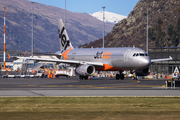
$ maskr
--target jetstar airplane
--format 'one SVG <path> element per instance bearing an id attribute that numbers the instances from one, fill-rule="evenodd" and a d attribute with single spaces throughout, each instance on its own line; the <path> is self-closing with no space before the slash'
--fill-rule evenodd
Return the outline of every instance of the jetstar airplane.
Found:
<path id="1" fill-rule="evenodd" d="M 67 32 L 61 19 L 59 19 L 58 22 L 58 30 L 60 42 L 60 45 L 61 51 L 56 52 L 54 55 L 58 56 L 58 59 L 48 59 L 29 57 L 15 57 L 18 58 L 22 58 L 39 61 L 46 61 L 60 63 L 65 63 L 73 65 L 76 67 L 76 72 L 79 76 L 80 79 L 88 79 L 88 76 L 94 75 L 95 71 L 119 71 L 119 74 L 116 75 L 116 79 L 124 79 L 124 76 L 123 71 L 126 70 L 130 70 L 135 72 L 136 76 L 145 76 L 149 74 L 149 67 L 152 62 L 156 62 L 163 61 L 172 60 L 172 58 L 171 57 L 162 59 L 153 59 L 151 60 L 147 53 L 143 50 L 139 48 L 129 47 L 109 48 L 85 48 L 75 49 L 72 45 L 70 40 L 69 39 Z"/>

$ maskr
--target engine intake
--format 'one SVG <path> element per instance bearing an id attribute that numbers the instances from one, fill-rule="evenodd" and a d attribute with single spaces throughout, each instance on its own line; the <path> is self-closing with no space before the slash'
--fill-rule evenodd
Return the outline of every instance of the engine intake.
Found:
<path id="1" fill-rule="evenodd" d="M 95 67 L 91 65 L 82 65 L 76 68 L 76 73 L 82 76 L 87 76 L 91 75 L 95 73 Z"/>
<path id="2" fill-rule="evenodd" d="M 145 76 L 149 75 L 149 66 L 148 68 L 137 70 L 135 72 L 137 76 Z"/>

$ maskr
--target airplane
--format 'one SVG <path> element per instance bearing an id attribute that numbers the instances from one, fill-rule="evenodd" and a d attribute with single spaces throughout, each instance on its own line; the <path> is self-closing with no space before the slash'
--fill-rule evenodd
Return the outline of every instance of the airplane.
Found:
<path id="1" fill-rule="evenodd" d="M 84 80 L 88 79 L 88 76 L 92 76 L 95 72 L 96 71 L 119 71 L 119 74 L 116 74 L 116 79 L 119 80 L 119 79 L 123 80 L 124 76 L 123 71 L 126 70 L 134 71 L 135 75 L 138 76 L 145 76 L 149 75 L 149 67 L 151 63 L 155 62 L 172 60 L 172 57 L 161 59 L 150 59 L 150 58 L 146 52 L 142 49 L 133 47 L 126 47 L 106 48 L 74 48 L 72 45 L 66 30 L 63 23 L 62 19 L 58 19 L 58 29 L 60 44 L 60 51 L 58 51 L 54 54 L 51 54 L 57 56 L 57 59 L 48 59 L 29 57 L 15 57 L 17 58 L 21 58 L 38 61 L 43 61 L 61 63 L 66 63 L 72 65 L 76 68 L 75 72 L 79 75 L 80 80 L 86 79 Z"/>

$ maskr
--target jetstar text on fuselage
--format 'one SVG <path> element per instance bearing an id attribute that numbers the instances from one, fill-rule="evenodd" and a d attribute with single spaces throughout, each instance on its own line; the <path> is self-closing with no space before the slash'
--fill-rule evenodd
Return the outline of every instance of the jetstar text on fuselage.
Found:
<path id="1" fill-rule="evenodd" d="M 101 52 L 98 51 L 94 57 L 96 59 L 110 59 L 110 58 L 112 54 L 112 53 L 105 52 L 105 54 L 103 51 Z"/>

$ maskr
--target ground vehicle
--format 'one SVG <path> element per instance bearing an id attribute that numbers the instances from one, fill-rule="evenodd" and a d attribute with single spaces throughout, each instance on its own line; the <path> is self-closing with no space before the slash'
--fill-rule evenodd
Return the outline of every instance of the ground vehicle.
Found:
<path id="1" fill-rule="evenodd" d="M 46 79 L 47 75 L 43 72 L 45 71 L 39 70 L 38 69 L 36 76 L 37 77 L 41 78 L 45 77 Z"/>
<path id="2" fill-rule="evenodd" d="M 173 73 L 173 75 L 172 80 L 177 79 L 179 80 L 180 78 L 180 73 Z"/>
<path id="3" fill-rule="evenodd" d="M 20 61 L 13 61 L 13 70 L 15 71 L 19 71 L 17 70 L 22 68 L 22 61 L 18 60 Z"/>
<path id="4" fill-rule="evenodd" d="M 55 76 L 57 77 L 61 76 L 72 77 L 73 75 L 73 68 L 68 68 L 67 70 L 63 70 L 55 71 Z"/>

